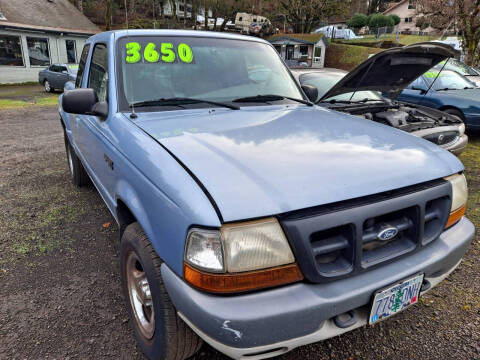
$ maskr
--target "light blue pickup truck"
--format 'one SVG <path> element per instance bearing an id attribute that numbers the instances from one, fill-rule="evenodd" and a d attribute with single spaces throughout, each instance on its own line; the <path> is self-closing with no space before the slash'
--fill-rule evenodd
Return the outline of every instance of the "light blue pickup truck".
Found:
<path id="1" fill-rule="evenodd" d="M 194 354 L 204 341 L 234 359 L 262 359 L 282 354 L 296 347 L 326 339 L 368 324 L 375 324 L 418 302 L 419 297 L 443 280 L 459 264 L 474 234 L 474 226 L 465 216 L 467 187 L 461 162 L 441 147 L 391 127 L 316 106 L 309 99 L 316 99 L 316 88 L 299 86 L 272 46 L 263 40 L 231 34 L 193 31 L 125 30 L 97 34 L 85 42 L 75 87 L 61 95 L 59 109 L 72 181 L 77 187 L 93 182 L 120 227 L 121 274 L 128 311 L 139 346 L 149 359 L 185 359 Z M 418 66 L 407 74 L 413 79 L 440 61 L 435 46 L 426 45 L 414 55 L 406 52 L 383 59 L 394 74 Z"/>

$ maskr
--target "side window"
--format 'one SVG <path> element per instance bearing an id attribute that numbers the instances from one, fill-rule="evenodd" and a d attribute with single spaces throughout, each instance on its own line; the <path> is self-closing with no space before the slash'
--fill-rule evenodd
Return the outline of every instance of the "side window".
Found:
<path id="1" fill-rule="evenodd" d="M 79 64 L 75 86 L 77 88 L 81 87 L 82 82 L 85 68 L 85 66 L 89 52 L 90 45 L 88 44 L 86 45 L 85 45 L 82 51 L 81 58 Z"/>
<path id="2" fill-rule="evenodd" d="M 54 72 L 56 71 L 56 66 L 55 65 L 51 65 L 49 68 L 49 71 Z"/>
<path id="3" fill-rule="evenodd" d="M 91 61 L 89 72 L 89 76 L 88 87 L 93 89 L 96 91 L 99 101 L 108 101 L 108 53 L 107 48 L 105 44 L 97 44 L 94 48 L 92 56 Z"/>
<path id="4" fill-rule="evenodd" d="M 68 72 L 66 67 L 64 66 L 59 66 L 58 69 L 58 71 L 62 73 L 66 73 Z"/>

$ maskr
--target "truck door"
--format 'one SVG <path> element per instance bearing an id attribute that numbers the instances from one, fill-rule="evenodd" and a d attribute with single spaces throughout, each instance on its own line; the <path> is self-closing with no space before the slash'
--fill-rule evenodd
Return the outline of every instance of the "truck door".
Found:
<path id="1" fill-rule="evenodd" d="M 95 182 L 99 191 L 107 202 L 113 200 L 110 196 L 110 192 L 113 187 L 113 164 L 111 157 L 110 143 L 108 139 L 108 133 L 110 116 L 105 119 L 92 115 L 77 115 L 76 119 L 78 146 L 83 158 L 84 164 Z M 103 43 L 98 43 L 94 45 L 88 71 L 88 78 L 86 87 L 94 89 L 97 94 L 99 103 L 103 101 L 108 102 L 108 52 L 107 45 Z"/>

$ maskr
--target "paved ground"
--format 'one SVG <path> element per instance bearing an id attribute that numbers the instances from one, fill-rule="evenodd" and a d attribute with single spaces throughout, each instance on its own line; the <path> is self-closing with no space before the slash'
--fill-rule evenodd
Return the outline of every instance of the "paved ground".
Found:
<path id="1" fill-rule="evenodd" d="M 69 182 L 61 129 L 55 107 L 24 107 L 16 110 L 0 110 L 0 359 L 144 359 L 135 344 L 124 307 L 118 272 L 118 238 L 116 225 L 94 188 L 76 189 Z M 325 342 L 300 348 L 282 357 L 285 359 L 480 359 L 480 244 L 477 236 L 462 265 L 451 277 L 428 295 L 418 305 L 388 321 L 371 328 L 363 328 Z M 467 166 L 470 188 L 469 216 L 479 225 L 480 153 L 480 135 L 475 135 L 472 139 L 467 152 L 462 158 Z M 222 355 L 205 345 L 195 359 L 226 359 Z"/>

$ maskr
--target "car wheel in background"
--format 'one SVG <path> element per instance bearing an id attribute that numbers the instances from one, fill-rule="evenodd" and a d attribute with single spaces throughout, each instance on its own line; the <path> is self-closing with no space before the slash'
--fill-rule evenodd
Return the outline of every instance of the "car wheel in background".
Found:
<path id="1" fill-rule="evenodd" d="M 122 236 L 120 248 L 120 262 L 123 291 L 130 318 L 138 345 L 149 359 L 181 360 L 190 357 L 200 349 L 202 341 L 183 321 L 177 314 L 162 281 L 161 268 L 162 261 L 156 253 L 148 238 L 138 223 L 133 223 L 127 226 Z"/>
<path id="2" fill-rule="evenodd" d="M 54 90 L 51 86 L 48 80 L 45 80 L 44 83 L 44 88 L 46 92 L 50 92 L 49 93 L 54 91 Z"/>
<path id="3" fill-rule="evenodd" d="M 80 187 L 90 184 L 90 179 L 83 166 L 80 160 L 77 156 L 68 139 L 67 135 L 64 133 L 65 144 L 67 157 L 68 166 L 69 168 L 72 182 L 75 186 Z"/>
<path id="4" fill-rule="evenodd" d="M 451 115 L 453 115 L 457 117 L 463 122 L 465 123 L 465 118 L 462 112 L 459 110 L 451 108 L 450 108 L 443 110 L 443 111 Z"/>

